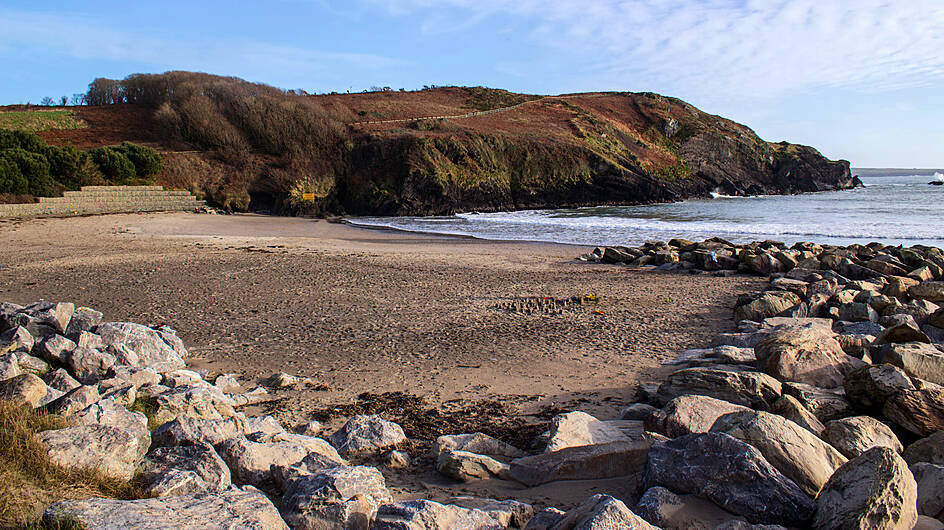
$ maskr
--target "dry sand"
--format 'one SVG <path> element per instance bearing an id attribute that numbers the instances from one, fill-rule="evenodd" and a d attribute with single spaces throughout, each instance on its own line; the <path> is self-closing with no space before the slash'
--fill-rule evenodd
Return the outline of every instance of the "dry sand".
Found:
<path id="1" fill-rule="evenodd" d="M 632 271 L 622 267 L 578 262 L 573 258 L 589 249 L 562 245 L 495 242 L 370 230 L 318 220 L 247 215 L 225 216 L 167 213 L 0 222 L 0 300 L 24 303 L 40 299 L 70 301 L 103 311 L 107 319 L 169 325 L 178 330 L 194 357 L 191 363 L 214 374 L 236 372 L 249 387 L 276 371 L 312 377 L 319 388 L 279 393 L 283 399 L 268 410 L 290 428 L 334 406 L 354 402 L 358 394 L 400 391 L 423 398 L 430 405 L 449 412 L 487 399 L 525 414 L 546 413 L 528 418 L 529 424 L 544 420 L 548 411 L 582 409 L 606 419 L 615 418 L 638 382 L 655 381 L 666 373 L 658 362 L 686 348 L 703 346 L 715 333 L 733 330 L 731 315 L 736 295 L 758 285 L 750 278 Z M 600 300 L 557 315 L 516 313 L 495 306 L 518 297 L 570 297 L 595 294 Z M 424 475 L 388 475 L 400 496 L 423 495 L 438 498 L 459 490 L 427 469 Z M 525 498 L 553 503 L 579 502 L 590 492 L 619 491 L 619 487 L 596 484 L 530 492 Z M 498 495 L 513 485 L 471 487 Z M 439 423 L 444 434 L 452 434 L 448 417 Z"/>

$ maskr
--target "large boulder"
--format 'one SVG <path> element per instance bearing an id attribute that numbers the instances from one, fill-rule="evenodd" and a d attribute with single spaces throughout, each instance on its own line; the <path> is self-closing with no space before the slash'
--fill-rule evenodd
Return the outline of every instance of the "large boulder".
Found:
<path id="1" fill-rule="evenodd" d="M 706 368 L 690 368 L 673 372 L 659 387 L 658 394 L 660 399 L 667 402 L 679 396 L 694 394 L 707 396 L 756 409 L 768 410 L 772 404 L 778 400 L 781 394 L 781 383 L 769 375 L 757 372 L 741 371 Z"/>
<path id="2" fill-rule="evenodd" d="M 837 470 L 823 488 L 816 500 L 816 513 L 813 523 L 814 528 L 825 530 L 835 530 L 851 528 L 879 528 L 909 530 L 917 523 L 917 485 L 904 460 L 893 450 L 883 447 L 876 447 L 849 461 Z"/>
<path id="3" fill-rule="evenodd" d="M 784 395 L 773 406 L 772 411 L 797 424 L 806 429 L 815 435 L 820 436 L 826 426 L 802 404 L 795 397 L 788 395 Z"/>
<path id="4" fill-rule="evenodd" d="M 944 514 L 944 466 L 927 463 L 917 463 L 910 467 L 916 481 L 918 490 L 917 508 L 919 514 L 934 517 L 939 517 Z"/>
<path id="5" fill-rule="evenodd" d="M 73 375 L 80 381 L 86 384 L 93 384 L 106 377 L 109 371 L 116 362 L 116 357 L 110 353 L 95 349 L 76 347 L 76 348 L 64 354 L 66 364 Z"/>
<path id="6" fill-rule="evenodd" d="M 206 443 L 218 448 L 228 441 L 244 437 L 244 421 L 239 415 L 227 419 L 214 420 L 186 417 L 179 417 L 158 427 L 153 433 L 152 440 L 155 447 L 168 446 L 191 445 Z"/>
<path id="7" fill-rule="evenodd" d="M 47 412 L 68 416 L 86 408 L 99 401 L 101 397 L 96 386 L 84 385 L 66 393 L 61 397 L 47 404 L 43 409 Z"/>
<path id="8" fill-rule="evenodd" d="M 735 309 L 735 321 L 739 322 L 743 320 L 747 320 L 758 322 L 770 317 L 784 316 L 792 309 L 802 303 L 800 297 L 794 293 L 783 291 L 769 291 L 752 301 L 740 306 Z"/>
<path id="9" fill-rule="evenodd" d="M 316 453 L 342 465 L 347 464 L 332 446 L 320 438 L 285 433 L 275 436 L 259 438 L 255 441 L 240 437 L 224 442 L 220 449 L 220 454 L 227 463 L 234 476 L 239 482 L 257 485 L 272 481 L 272 467 L 277 466 L 290 466 L 301 461 L 311 453 Z"/>
<path id="10" fill-rule="evenodd" d="M 82 332 L 89 332 L 102 322 L 103 317 L 103 313 L 87 307 L 80 307 L 75 309 L 70 320 L 65 333 L 66 336 L 78 338 Z"/>
<path id="11" fill-rule="evenodd" d="M 669 402 L 663 409 L 656 412 L 647 417 L 645 424 L 647 430 L 665 435 L 671 438 L 689 434 L 709 432 L 715 421 L 720 417 L 731 413 L 749 411 L 747 407 L 706 396 L 696 395 L 689 395 L 676 398 Z"/>
<path id="12" fill-rule="evenodd" d="M 944 431 L 937 431 L 929 436 L 916 441 L 910 444 L 902 454 L 908 464 L 912 465 L 923 462 L 937 465 L 944 466 Z"/>
<path id="13" fill-rule="evenodd" d="M 893 316 L 890 321 L 886 323 L 887 327 L 875 339 L 876 344 L 902 343 L 913 342 L 930 343 L 930 339 L 920 328 L 914 318 L 911 315 L 903 314 Z"/>
<path id="14" fill-rule="evenodd" d="M 823 438 L 848 458 L 855 458 L 873 447 L 886 447 L 892 449 L 900 454 L 903 450 L 903 446 L 894 433 L 888 426 L 869 416 L 857 416 L 828 422 L 823 433 Z"/>
<path id="15" fill-rule="evenodd" d="M 590 497 L 579 506 L 567 512 L 565 516 L 553 526 L 553 530 L 604 530 L 613 529 L 636 530 L 659 530 L 634 513 L 621 501 L 611 496 L 603 494 L 598 494 Z"/>
<path id="16" fill-rule="evenodd" d="M 770 334 L 755 347 L 755 351 L 759 366 L 763 367 L 765 372 L 782 381 L 799 382 L 825 388 L 841 387 L 846 374 L 864 363 L 846 354 L 832 332 L 819 326 L 809 325 L 808 326 L 783 328 Z"/>
<path id="17" fill-rule="evenodd" d="M 47 385 L 51 388 L 67 393 L 77 388 L 82 386 L 82 384 L 76 380 L 63 368 L 60 368 L 52 372 L 45 374 L 43 378 Z"/>
<path id="18" fill-rule="evenodd" d="M 513 446 L 482 433 L 471 433 L 469 434 L 447 435 L 439 436 L 434 443 L 431 452 L 432 456 L 437 458 L 442 451 L 449 449 L 468 452 L 495 457 L 512 458 L 518 458 L 526 456 L 525 452 Z"/>
<path id="19" fill-rule="evenodd" d="M 48 390 L 44 381 L 35 375 L 26 373 L 28 374 L 21 374 L 0 382 L 0 398 L 18 405 L 23 405 L 33 408 L 39 406 L 47 394 Z"/>
<path id="20" fill-rule="evenodd" d="M 798 486 L 769 463 L 758 449 L 727 434 L 714 432 L 688 435 L 653 445 L 649 452 L 644 481 L 647 487 L 661 486 L 675 492 L 699 495 L 729 511 L 744 516 L 753 523 L 783 523 L 801 526 L 813 516 L 814 504 Z"/>
<path id="21" fill-rule="evenodd" d="M 347 423 L 329 437 L 329 441 L 341 454 L 346 456 L 367 453 L 375 453 L 386 449 L 393 448 L 406 441 L 406 437 L 401 427 L 395 423 L 384 420 L 378 415 L 358 415 L 349 419 Z"/>
<path id="22" fill-rule="evenodd" d="M 0 354 L 0 381 L 6 381 L 22 374 L 23 373 L 19 365 L 16 354 L 12 352 Z"/>
<path id="23" fill-rule="evenodd" d="M 926 300 L 933 302 L 944 302 L 944 282 L 938 281 L 932 281 L 928 282 L 923 282 L 908 288 L 907 294 L 914 298 Z"/>
<path id="24" fill-rule="evenodd" d="M 893 344 L 887 345 L 878 350 L 876 357 L 877 362 L 887 363 L 902 368 L 908 375 L 944 386 L 944 354 L 934 346 L 922 343 L 912 342 L 913 343 Z"/>
<path id="25" fill-rule="evenodd" d="M 725 416 L 719 419 L 712 428 L 712 432 L 723 432 L 749 444 L 758 449 L 767 461 L 806 492 L 809 496 L 814 497 L 836 469 L 846 462 L 845 458 L 835 449 L 799 425 L 778 415 L 764 412 L 749 411 Z"/>
<path id="26" fill-rule="evenodd" d="M 633 475 L 644 470 L 648 451 L 656 439 L 653 435 L 643 435 L 635 439 L 605 444 L 565 448 L 557 451 L 517 459 L 512 461 L 509 473 L 510 477 L 528 486 L 534 486 L 558 480 L 585 480 Z"/>
<path id="27" fill-rule="evenodd" d="M 284 487 L 285 491 L 282 497 L 281 510 L 285 517 L 286 522 L 294 528 L 310 529 L 327 528 L 368 528 L 379 506 L 393 501 L 382 475 L 376 468 L 361 466 L 339 466 L 325 469 L 317 473 L 289 478 Z"/>
<path id="28" fill-rule="evenodd" d="M 450 499 L 451 504 L 465 508 L 484 511 L 506 528 L 522 528 L 526 526 L 534 514 L 534 508 L 528 504 L 512 500 L 500 501 L 488 498 L 467 496 L 457 496 Z"/>
<path id="29" fill-rule="evenodd" d="M 121 322 L 111 322 L 97 325 L 95 331 L 101 338 L 104 344 L 114 348 L 123 347 L 129 349 L 136 357 L 138 362 L 133 365 L 149 367 L 160 373 L 171 372 L 185 367 L 184 359 L 187 355 L 186 349 L 182 349 L 182 344 L 170 344 L 164 339 L 172 337 L 170 333 L 162 332 L 140 324 Z"/>
<path id="30" fill-rule="evenodd" d="M 726 511 L 710 502 L 693 495 L 676 495 L 665 488 L 656 486 L 649 489 L 643 494 L 633 511 L 650 523 L 664 530 L 714 530 L 720 525 L 730 521 L 738 521 L 745 522 L 743 518 Z"/>
<path id="31" fill-rule="evenodd" d="M 36 439 L 45 449 L 53 462 L 63 467 L 78 469 L 89 468 L 97 468 L 106 475 L 123 480 L 130 480 L 133 476 L 138 464 L 143 458 L 148 448 L 136 433 L 107 425 L 95 424 L 83 424 L 56 430 L 44 431 L 37 434 Z"/>
<path id="32" fill-rule="evenodd" d="M 556 451 L 568 447 L 574 447 L 588 445 L 602 444 L 627 439 L 620 429 L 597 419 L 587 413 L 576 411 L 555 416 L 551 422 L 549 440 L 545 450 L 549 452 Z"/>
<path id="33" fill-rule="evenodd" d="M 882 409 L 885 417 L 907 430 L 920 436 L 928 436 L 939 430 L 944 430 L 944 389 L 928 387 L 921 390 L 903 391 L 889 398 Z"/>
<path id="34" fill-rule="evenodd" d="M 158 422 L 165 423 L 182 416 L 195 418 L 217 420 L 231 417 L 236 413 L 231 398 L 211 385 L 180 386 L 156 396 L 157 409 L 154 415 Z"/>
<path id="35" fill-rule="evenodd" d="M 857 408 L 864 411 L 880 411 L 889 397 L 903 391 L 915 390 L 915 388 L 910 378 L 901 368 L 888 364 L 880 364 L 858 368 L 846 376 L 843 386 L 847 399 Z"/>
<path id="36" fill-rule="evenodd" d="M 154 530 L 168 528 L 195 530 L 204 529 L 209 526 L 228 529 L 244 528 L 258 530 L 289 530 L 276 508 L 266 496 L 254 488 L 247 487 L 242 489 L 233 488 L 221 493 L 177 496 L 125 501 L 99 498 L 61 501 L 50 506 L 43 515 L 43 522 L 52 527 L 63 527 L 77 524 L 89 530 L 101 530 L 123 528 L 147 529 Z"/>
<path id="37" fill-rule="evenodd" d="M 27 353 L 31 352 L 36 342 L 34 337 L 24 328 L 19 326 L 0 333 L 0 352 L 20 352 Z"/>
<path id="38" fill-rule="evenodd" d="M 164 496 L 168 494 L 180 494 L 181 487 L 168 487 L 171 482 L 175 485 L 181 481 L 181 473 L 188 473 L 194 475 L 188 482 L 187 494 L 223 492 L 231 486 L 231 472 L 225 463 L 211 446 L 207 444 L 177 447 L 159 447 L 150 452 L 140 466 L 140 479 L 149 486 L 149 491 L 156 496 Z"/>
<path id="39" fill-rule="evenodd" d="M 783 384 L 782 388 L 784 395 L 790 395 L 797 399 L 804 407 L 816 416 L 819 420 L 824 422 L 852 415 L 853 411 L 851 404 L 845 399 L 845 393 L 842 388 L 834 389 L 828 389 L 817 387 L 803 383 L 788 382 Z"/>
<path id="40" fill-rule="evenodd" d="M 505 528 L 491 513 L 482 510 L 466 508 L 454 505 L 446 505 L 426 500 L 407 500 L 382 505 L 378 508 L 373 525 L 374 530 L 441 530 L 457 528 L 472 530 L 497 530 Z"/>

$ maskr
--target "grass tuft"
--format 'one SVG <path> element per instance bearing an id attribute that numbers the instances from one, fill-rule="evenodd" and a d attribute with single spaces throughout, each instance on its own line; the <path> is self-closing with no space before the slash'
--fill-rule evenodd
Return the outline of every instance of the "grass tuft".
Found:
<path id="1" fill-rule="evenodd" d="M 0 527 L 29 527 L 36 524 L 45 508 L 53 502 L 64 499 L 99 497 L 130 499 L 142 497 L 139 487 L 131 483 L 108 477 L 94 469 L 65 469 L 54 464 L 45 451 L 35 440 L 35 435 L 41 431 L 67 427 L 67 422 L 59 416 L 42 413 L 0 399 Z"/>

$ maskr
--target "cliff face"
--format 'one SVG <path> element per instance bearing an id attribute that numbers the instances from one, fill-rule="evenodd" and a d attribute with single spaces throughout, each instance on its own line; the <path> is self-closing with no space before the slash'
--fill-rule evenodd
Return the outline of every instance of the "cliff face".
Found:
<path id="1" fill-rule="evenodd" d="M 713 192 L 728 195 L 789 194 L 850 188 L 858 184 L 846 161 L 829 161 L 813 148 L 785 143 L 769 144 L 744 125 L 704 113 L 680 100 L 649 94 L 597 94 L 549 98 L 534 102 L 515 111 L 519 118 L 545 122 L 549 127 L 544 131 L 522 131 L 511 116 L 490 119 L 491 128 L 461 120 L 439 120 L 424 131 L 374 127 L 359 136 L 345 176 L 338 187 L 338 203 L 347 213 L 379 215 L 439 215 L 471 210 L 484 211 L 661 202 L 708 196 Z"/>

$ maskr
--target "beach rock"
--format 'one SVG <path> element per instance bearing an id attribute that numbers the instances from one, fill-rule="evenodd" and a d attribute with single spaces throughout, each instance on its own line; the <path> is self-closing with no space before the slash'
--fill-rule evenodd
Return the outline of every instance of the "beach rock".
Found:
<path id="1" fill-rule="evenodd" d="M 912 298 L 927 300 L 933 302 L 944 302 L 944 282 L 936 281 L 929 282 L 923 282 L 909 287 L 907 293 Z"/>
<path id="2" fill-rule="evenodd" d="M 237 394 L 243 392 L 242 386 L 241 385 L 233 374 L 223 374 L 216 377 L 214 384 L 219 390 L 227 394 Z"/>
<path id="3" fill-rule="evenodd" d="M 903 459 L 893 450 L 883 447 L 876 447 L 849 461 L 836 471 L 820 492 L 816 502 L 817 508 L 813 524 L 814 528 L 827 530 L 851 528 L 869 528 L 912 529 L 917 521 L 917 484 Z"/>
<path id="4" fill-rule="evenodd" d="M 22 373 L 18 363 L 16 353 L 6 353 L 1 355 L 0 356 L 0 381 L 5 381 L 14 378 Z"/>
<path id="5" fill-rule="evenodd" d="M 489 498 L 466 496 L 458 496 L 450 499 L 450 504 L 464 508 L 484 511 L 501 524 L 503 528 L 524 528 L 534 515 L 534 509 L 531 505 L 513 500 L 500 501 Z"/>
<path id="6" fill-rule="evenodd" d="M 193 386 L 204 382 L 203 378 L 197 373 L 191 370 L 181 369 L 163 374 L 162 384 L 171 388 L 177 388 Z"/>
<path id="7" fill-rule="evenodd" d="M 82 332 L 89 332 L 101 323 L 104 315 L 100 312 L 87 307 L 80 307 L 75 309 L 70 320 L 65 332 L 65 336 L 78 338 Z"/>
<path id="8" fill-rule="evenodd" d="M 795 398 L 789 395 L 785 395 L 773 405 L 772 412 L 778 414 L 804 428 L 819 437 L 825 428 L 824 424 Z"/>
<path id="9" fill-rule="evenodd" d="M 627 439 L 622 431 L 583 412 L 577 411 L 558 415 L 552 419 L 550 427 L 550 436 L 545 451 L 550 452 L 559 450 L 564 448 L 607 443 Z"/>
<path id="10" fill-rule="evenodd" d="M 934 517 L 940 517 L 944 512 L 944 466 L 927 463 L 917 463 L 910 467 L 917 484 L 917 509 L 919 514 Z"/>
<path id="11" fill-rule="evenodd" d="M 86 331 L 82 331 L 76 338 L 75 342 L 78 347 L 90 349 L 98 349 L 102 350 L 106 349 L 106 346 L 99 335 Z"/>
<path id="12" fill-rule="evenodd" d="M 921 283 L 917 280 L 901 276 L 892 276 L 888 278 L 888 283 L 882 288 L 882 294 L 902 300 L 909 298 L 908 289 Z"/>
<path id="13" fill-rule="evenodd" d="M 434 443 L 430 453 L 437 459 L 442 451 L 449 449 L 468 452 L 495 457 L 518 458 L 526 456 L 525 452 L 513 446 L 482 433 L 450 435 L 439 436 Z"/>
<path id="14" fill-rule="evenodd" d="M 18 326 L 0 333 L 0 352 L 22 352 L 27 353 L 31 352 L 35 344 L 35 339 L 25 328 Z"/>
<path id="15" fill-rule="evenodd" d="M 769 463 L 758 449 L 727 434 L 713 432 L 688 435 L 653 445 L 649 452 L 644 481 L 646 487 L 661 486 L 676 492 L 693 494 L 706 498 L 726 510 L 745 517 L 753 523 L 782 523 L 801 526 L 813 516 L 814 504 L 798 486 Z"/>
<path id="16" fill-rule="evenodd" d="M 165 341 L 163 337 L 171 337 L 167 332 L 163 334 L 151 328 L 139 324 L 123 322 L 108 322 L 95 327 L 95 332 L 100 336 L 105 344 L 111 346 L 124 346 L 133 352 L 139 361 L 135 365 L 149 367 L 161 374 L 184 368 L 185 363 L 181 354 L 179 345 L 172 345 Z"/>
<path id="17" fill-rule="evenodd" d="M 98 350 L 77 347 L 65 354 L 65 363 L 71 372 L 77 379 L 85 384 L 94 384 L 99 380 L 106 377 L 110 369 L 116 363 L 116 358 L 109 353 Z"/>
<path id="18" fill-rule="evenodd" d="M 509 477 L 530 487 L 558 480 L 580 480 L 617 477 L 631 475 L 641 471 L 645 468 L 647 454 L 653 443 L 657 440 L 656 436 L 645 434 L 635 439 L 604 444 L 564 448 L 560 450 L 517 459 L 511 462 Z"/>
<path id="19" fill-rule="evenodd" d="M 343 455 L 350 455 L 377 452 L 394 447 L 406 441 L 406 437 L 401 427 L 395 423 L 384 420 L 378 415 L 358 415 L 349 419 L 345 425 L 329 437 L 329 441 Z"/>
<path id="20" fill-rule="evenodd" d="M 869 416 L 857 416 L 828 422 L 822 438 L 848 458 L 855 458 L 873 447 L 887 447 L 900 454 L 903 450 L 903 446 L 894 433 L 888 426 Z"/>
<path id="21" fill-rule="evenodd" d="M 25 307 L 24 312 L 30 315 L 37 322 L 39 335 L 46 335 L 50 334 L 47 329 L 59 334 L 65 334 L 66 330 L 75 311 L 75 306 L 71 303 L 57 303 L 39 302 Z M 29 331 L 35 335 L 38 335 L 31 330 Z"/>
<path id="22" fill-rule="evenodd" d="M 49 372 L 51 368 L 50 365 L 43 360 L 23 352 L 21 352 L 16 354 L 17 363 L 22 371 L 26 373 L 30 373 L 34 375 L 41 376 Z"/>
<path id="23" fill-rule="evenodd" d="M 524 527 L 524 530 L 549 530 L 552 528 L 565 517 L 566 513 L 556 508 L 548 507 L 535 514 L 527 523 Z"/>
<path id="24" fill-rule="evenodd" d="M 243 429 L 245 434 L 251 437 L 258 434 L 271 436 L 286 432 L 283 426 L 272 416 L 267 415 L 263 416 L 247 417 L 243 423 Z"/>
<path id="25" fill-rule="evenodd" d="M 712 431 L 728 434 L 757 448 L 768 462 L 807 493 L 810 497 L 814 497 L 836 469 L 846 462 L 845 458 L 835 449 L 802 427 L 780 416 L 771 413 L 750 411 L 722 416 L 713 426 Z"/>
<path id="26" fill-rule="evenodd" d="M 694 395 L 676 397 L 661 410 L 654 413 L 646 419 L 645 424 L 646 430 L 662 434 L 672 438 L 689 434 L 709 432 L 711 427 L 718 418 L 727 414 L 737 412 L 750 411 L 747 407 L 742 406 L 706 396 Z"/>
<path id="27" fill-rule="evenodd" d="M 38 353 L 47 361 L 68 365 L 68 354 L 78 346 L 74 342 L 60 335 L 52 335 L 47 337 L 38 344 Z"/>
<path id="28" fill-rule="evenodd" d="M 888 364 L 877 365 L 860 367 L 847 375 L 843 385 L 847 399 L 857 408 L 864 411 L 880 411 L 889 397 L 901 391 L 914 390 L 914 385 L 906 373 L 901 368 Z"/>
<path id="29" fill-rule="evenodd" d="M 23 405 L 33 408 L 37 407 L 47 394 L 47 387 L 43 380 L 32 374 L 21 374 L 5 380 L 0 381 L 0 399 L 5 400 L 17 405 Z"/>
<path id="30" fill-rule="evenodd" d="M 632 512 L 622 501 L 605 494 L 598 494 L 590 497 L 579 506 L 567 512 L 563 518 L 552 528 L 556 530 L 602 530 L 615 529 L 638 530 L 659 530 Z"/>
<path id="31" fill-rule="evenodd" d="M 302 428 L 297 429 L 298 433 L 303 435 L 310 436 L 316 436 L 322 432 L 323 428 L 323 424 L 316 420 L 311 420 L 300 427 Z"/>
<path id="32" fill-rule="evenodd" d="M 321 439 L 286 433 L 254 441 L 239 437 L 222 443 L 220 454 L 231 470 L 235 479 L 242 483 L 247 483 L 255 485 L 263 484 L 272 480 L 271 467 L 276 466 L 290 466 L 301 461 L 311 453 L 316 453 L 342 465 L 347 464 L 329 443 Z"/>
<path id="33" fill-rule="evenodd" d="M 753 365 L 756 361 L 756 359 L 753 348 L 745 348 L 723 345 L 710 348 L 702 349 L 692 349 L 684 351 L 671 361 L 662 361 L 662 365 L 676 365 L 699 366 L 714 364 Z"/>
<path id="34" fill-rule="evenodd" d="M 871 321 L 876 322 L 879 318 L 878 312 L 867 303 L 857 302 L 852 302 L 839 305 L 839 317 L 841 320 L 854 322 L 863 321 Z"/>
<path id="35" fill-rule="evenodd" d="M 205 386 L 190 386 L 180 387 L 161 394 L 156 397 L 157 409 L 155 416 L 158 422 L 165 423 L 181 416 L 205 419 L 223 419 L 234 415 L 235 411 L 229 398 L 214 387 L 207 385 Z"/>
<path id="36" fill-rule="evenodd" d="M 138 445 L 142 450 L 138 459 L 143 458 L 151 442 L 150 434 L 147 417 L 139 412 L 133 412 L 111 399 L 102 399 L 75 413 L 70 417 L 71 421 L 83 425 L 104 425 L 119 429 L 136 437 L 138 441 Z"/>
<path id="37" fill-rule="evenodd" d="M 643 421 L 651 415 L 659 410 L 659 409 L 651 405 L 644 403 L 635 403 L 626 407 L 620 412 L 620 420 Z"/>
<path id="38" fill-rule="evenodd" d="M 944 391 L 939 388 L 926 388 L 922 390 L 904 391 L 894 395 L 887 400 L 883 408 L 883 414 L 890 420 L 909 431 L 920 436 L 928 436 L 939 430 L 944 430 Z"/>
<path id="39" fill-rule="evenodd" d="M 930 340 L 926 334 L 922 332 L 917 323 L 911 315 L 900 314 L 894 316 L 884 331 L 876 337 L 875 344 L 881 344 L 900 343 L 915 342 L 930 343 Z"/>
<path id="40" fill-rule="evenodd" d="M 84 500 L 68 500 L 55 503 L 48 508 L 43 515 L 43 522 L 54 527 L 78 523 L 90 530 L 100 530 L 122 528 L 154 529 L 167 528 L 195 530 L 207 528 L 208 524 L 221 528 L 233 529 L 242 528 L 258 530 L 289 530 L 276 508 L 266 496 L 254 488 L 248 487 L 241 489 L 233 488 L 221 493 L 164 497 L 128 501 L 96 498 Z"/>
<path id="41" fill-rule="evenodd" d="M 703 395 L 756 409 L 767 410 L 781 396 L 781 383 L 769 375 L 757 372 L 736 371 L 708 368 L 689 368 L 672 373 L 659 388 L 658 394 L 663 403 L 683 395 Z"/>
<path id="42" fill-rule="evenodd" d="M 45 410 L 47 412 L 68 416 L 82 410 L 99 401 L 101 397 L 96 386 L 79 386 L 46 405 Z"/>
<path id="43" fill-rule="evenodd" d="M 244 436 L 243 420 L 239 417 L 234 417 L 216 420 L 187 417 L 179 417 L 161 425 L 153 432 L 152 441 L 155 447 L 168 446 L 193 445 L 206 443 L 219 449 L 224 443 Z"/>
<path id="44" fill-rule="evenodd" d="M 877 354 L 873 353 L 877 361 L 902 368 L 907 374 L 939 385 L 944 384 L 944 353 L 929 344 L 913 342 L 901 344 L 890 344 L 882 347 Z"/>
<path id="45" fill-rule="evenodd" d="M 656 486 L 647 490 L 634 508 L 633 511 L 651 524 L 664 530 L 713 530 L 725 522 L 738 519 L 743 521 L 743 519 L 720 508 L 710 502 L 692 495 L 685 495 L 679 496 L 664 488 Z"/>
<path id="46" fill-rule="evenodd" d="M 395 451 L 389 451 L 382 456 L 382 461 L 385 468 L 392 469 L 396 469 L 398 470 L 410 468 L 413 460 L 407 452 L 393 450 Z"/>
<path id="47" fill-rule="evenodd" d="M 210 445 L 206 444 L 177 447 L 159 447 L 150 452 L 145 458 L 140 467 L 140 477 L 143 482 L 150 485 L 152 490 L 161 489 L 153 493 L 159 493 L 169 491 L 180 491 L 180 488 L 168 488 L 166 477 L 176 471 L 191 473 L 196 476 L 195 487 L 186 489 L 191 493 L 213 493 L 225 491 L 231 484 L 231 472 L 222 459 Z M 160 481 L 164 482 L 162 489 L 153 487 Z"/>
<path id="48" fill-rule="evenodd" d="M 944 466 L 944 431 L 937 431 L 929 436 L 916 441 L 909 445 L 903 453 L 903 457 L 909 465 L 913 465 L 917 463 L 929 463 L 941 466 Z"/>
<path id="49" fill-rule="evenodd" d="M 120 366 L 113 366 L 111 373 L 116 377 L 125 381 L 137 387 L 145 387 L 151 385 L 156 385 L 160 384 L 162 380 L 162 376 L 152 369 L 144 367 L 135 367 L 119 365 Z"/>
<path id="50" fill-rule="evenodd" d="M 287 523 L 294 528 L 368 528 L 379 506 L 393 501 L 381 473 L 376 468 L 361 466 L 339 466 L 325 469 L 316 474 L 294 477 L 288 480 L 281 504 L 281 511 Z"/>
<path id="51" fill-rule="evenodd" d="M 395 502 L 381 505 L 377 510 L 372 530 L 443 530 L 450 529 L 485 530 L 497 530 L 505 528 L 500 522 L 489 513 L 481 510 L 464 508 L 453 505 L 446 505 L 426 500 L 410 500 Z"/>
<path id="52" fill-rule="evenodd" d="M 803 383 L 826 388 L 834 388 L 842 385 L 846 374 L 864 363 L 846 354 L 831 331 L 817 326 L 804 326 L 779 329 L 772 333 L 754 348 L 759 364 L 763 364 L 765 372 L 779 380 Z"/>
<path id="53" fill-rule="evenodd" d="M 440 452 L 436 464 L 436 469 L 442 474 L 461 481 L 467 481 L 485 479 L 496 477 L 509 478 L 509 466 L 488 456 L 447 448 Z"/>
<path id="54" fill-rule="evenodd" d="M 783 291 L 771 291 L 765 293 L 756 299 L 735 309 L 735 321 L 749 320 L 758 322 L 770 317 L 782 316 L 803 302 L 795 293 Z"/>
<path id="55" fill-rule="evenodd" d="M 99 468 L 104 474 L 122 480 L 129 480 L 133 477 L 136 467 L 147 451 L 147 447 L 135 433 L 107 425 L 95 424 L 88 425 L 84 424 L 57 430 L 43 431 L 36 435 L 37 442 L 44 446 L 51 460 L 62 467 L 78 469 L 85 468 Z"/>
<path id="56" fill-rule="evenodd" d="M 782 385 L 784 395 L 790 395 L 797 399 L 803 406 L 817 417 L 820 421 L 824 422 L 852 415 L 853 411 L 851 405 L 845 398 L 845 393 L 843 389 L 825 389 L 802 383 L 789 382 Z"/>

